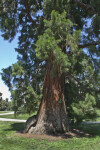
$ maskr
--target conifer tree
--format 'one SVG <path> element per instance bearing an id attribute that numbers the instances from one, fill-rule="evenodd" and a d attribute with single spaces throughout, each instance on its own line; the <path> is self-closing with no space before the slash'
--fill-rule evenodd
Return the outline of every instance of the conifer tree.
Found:
<path id="1" fill-rule="evenodd" d="M 89 0 L 83 1 L 85 0 L 25 0 L 21 1 L 13 0 L 1 0 L 0 5 L 0 28 L 3 34 L 1 35 L 7 40 L 12 41 L 15 36 L 18 32 L 20 33 L 19 38 L 19 45 L 16 50 L 19 54 L 19 59 L 23 59 L 26 65 L 30 63 L 34 65 L 34 58 L 42 63 L 42 65 L 45 65 L 45 70 L 43 91 L 43 95 L 36 119 L 34 122 L 31 117 L 31 120 L 27 121 L 28 127 L 27 132 L 40 134 L 45 133 L 50 133 L 65 132 L 69 130 L 68 119 L 66 108 L 65 99 L 64 95 L 65 87 L 65 82 L 66 78 L 69 80 L 81 78 L 80 79 L 90 76 L 89 72 L 91 72 L 93 75 L 99 71 L 98 66 L 98 60 L 100 57 L 99 45 L 100 43 L 99 36 L 100 38 L 100 1 Z"/>

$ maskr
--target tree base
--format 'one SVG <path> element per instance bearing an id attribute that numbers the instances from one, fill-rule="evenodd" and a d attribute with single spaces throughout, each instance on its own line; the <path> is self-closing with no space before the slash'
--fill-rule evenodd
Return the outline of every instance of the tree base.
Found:
<path id="1" fill-rule="evenodd" d="M 59 116 L 56 118 L 53 116 L 48 118 L 48 121 L 47 118 L 43 119 L 44 120 L 39 120 L 39 122 L 37 121 L 36 116 L 33 116 L 29 118 L 26 122 L 25 127 L 23 133 L 36 134 L 56 134 L 60 133 L 61 134 L 69 131 L 69 127 L 67 117 L 61 118 Z M 44 121 L 45 120 L 47 121 Z"/>

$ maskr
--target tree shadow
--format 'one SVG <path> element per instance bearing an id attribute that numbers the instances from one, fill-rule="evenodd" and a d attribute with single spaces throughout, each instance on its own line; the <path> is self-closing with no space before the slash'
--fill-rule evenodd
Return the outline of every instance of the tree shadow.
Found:
<path id="1" fill-rule="evenodd" d="M 100 136 L 100 123 L 90 123 L 88 124 L 83 124 L 79 126 L 79 130 L 80 130 L 85 133 L 89 133 L 91 135 L 93 136 L 91 137 L 96 136 Z"/>
<path id="2" fill-rule="evenodd" d="M 64 139 L 72 138 L 75 137 L 79 138 L 86 137 L 90 138 L 93 137 L 100 136 L 100 123 L 93 123 L 89 124 L 82 124 L 76 127 L 74 127 L 71 129 L 70 130 L 70 131 L 63 134 L 56 133 L 58 134 L 54 135 L 56 134 L 50 134 L 53 136 L 60 137 Z"/>
<path id="3" fill-rule="evenodd" d="M 12 123 L 10 128 L 9 129 L 5 129 L 5 131 L 11 131 L 22 132 L 22 131 L 24 128 L 25 123 Z"/>
<path id="4" fill-rule="evenodd" d="M 36 136 L 32 135 L 28 136 L 28 137 L 33 138 L 37 138 L 38 140 L 38 137 L 42 139 L 44 138 L 47 139 L 49 138 L 47 137 L 48 135 L 50 140 L 50 137 L 52 141 L 54 137 L 55 138 L 57 139 L 55 140 L 60 139 L 65 139 L 63 140 L 70 138 L 76 137 L 80 138 L 85 137 L 92 138 L 90 137 L 100 136 L 100 123 L 92 124 L 92 123 L 90 124 L 83 124 L 76 128 L 73 128 L 68 132 L 61 134 L 62 133 L 53 134 L 49 134 L 44 136 L 43 134 L 43 136 L 41 135 L 39 136 L 38 134 L 37 136 L 35 135 Z M 5 131 L 16 131 L 16 133 L 21 133 L 20 135 L 22 134 L 23 136 L 27 138 L 27 136 L 27 134 L 23 134 L 22 130 L 23 131 L 25 123 L 12 123 L 10 129 L 6 129 Z"/>

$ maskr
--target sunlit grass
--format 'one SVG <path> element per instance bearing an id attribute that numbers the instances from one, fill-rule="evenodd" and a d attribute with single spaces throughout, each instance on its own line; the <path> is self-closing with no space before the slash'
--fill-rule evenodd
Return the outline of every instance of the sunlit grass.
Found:
<path id="1" fill-rule="evenodd" d="M 12 112 L 13 111 L 0 111 L 0 114 Z"/>
<path id="2" fill-rule="evenodd" d="M 8 115 L 4 115 L 0 116 L 0 118 L 4 118 L 15 119 L 27 120 L 30 116 L 37 114 L 35 113 L 31 114 L 23 113 L 19 113 L 21 114 L 16 114 L 16 116 L 13 114 Z"/>

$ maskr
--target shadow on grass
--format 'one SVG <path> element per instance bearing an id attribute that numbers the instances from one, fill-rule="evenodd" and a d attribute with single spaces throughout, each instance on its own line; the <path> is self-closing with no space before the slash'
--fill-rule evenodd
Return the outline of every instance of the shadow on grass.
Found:
<path id="1" fill-rule="evenodd" d="M 94 123 L 96 124 L 92 123 L 94 124 L 90 123 L 92 124 L 82 124 L 76 128 L 77 127 L 73 127 L 70 131 L 71 132 L 67 132 L 63 134 L 54 135 L 52 135 L 57 137 L 62 136 L 60 137 L 64 139 L 76 137 L 80 138 L 85 137 L 91 138 L 92 137 L 100 136 L 100 123 Z"/>
<path id="2" fill-rule="evenodd" d="M 24 130 L 24 124 L 26 123 L 12 123 L 10 128 L 9 129 L 5 129 L 5 131 L 11 131 L 22 132 L 23 128 Z"/>
<path id="3" fill-rule="evenodd" d="M 79 131 L 80 130 L 86 133 L 86 132 L 93 136 L 100 136 L 100 123 L 93 123 L 89 124 L 83 124 L 79 127 Z"/>
<path id="4" fill-rule="evenodd" d="M 62 138 L 66 139 L 67 138 L 77 137 L 79 138 L 83 137 L 87 137 L 92 138 L 90 137 L 100 136 L 100 123 L 94 123 L 96 124 L 92 123 L 90 124 L 82 124 L 76 127 L 72 127 L 72 129 L 68 132 L 64 133 L 66 134 L 63 134 L 59 135 L 61 134 L 55 135 L 58 136 L 60 135 Z"/>
<path id="5" fill-rule="evenodd" d="M 83 124 L 77 128 L 73 128 L 70 132 L 67 132 L 63 134 L 58 134 L 54 135 L 56 134 L 41 135 L 31 135 L 23 134 L 22 133 L 22 132 L 24 128 L 24 124 L 26 123 L 12 123 L 10 128 L 5 130 L 6 131 L 16 131 L 16 132 L 21 134 L 25 137 L 31 138 L 44 139 L 42 138 L 47 139 L 48 139 L 48 138 L 52 140 L 56 138 L 56 140 L 60 138 L 61 139 L 66 139 L 75 137 L 82 138 L 80 137 L 85 137 L 92 138 L 90 137 L 100 136 L 100 124 Z"/>

